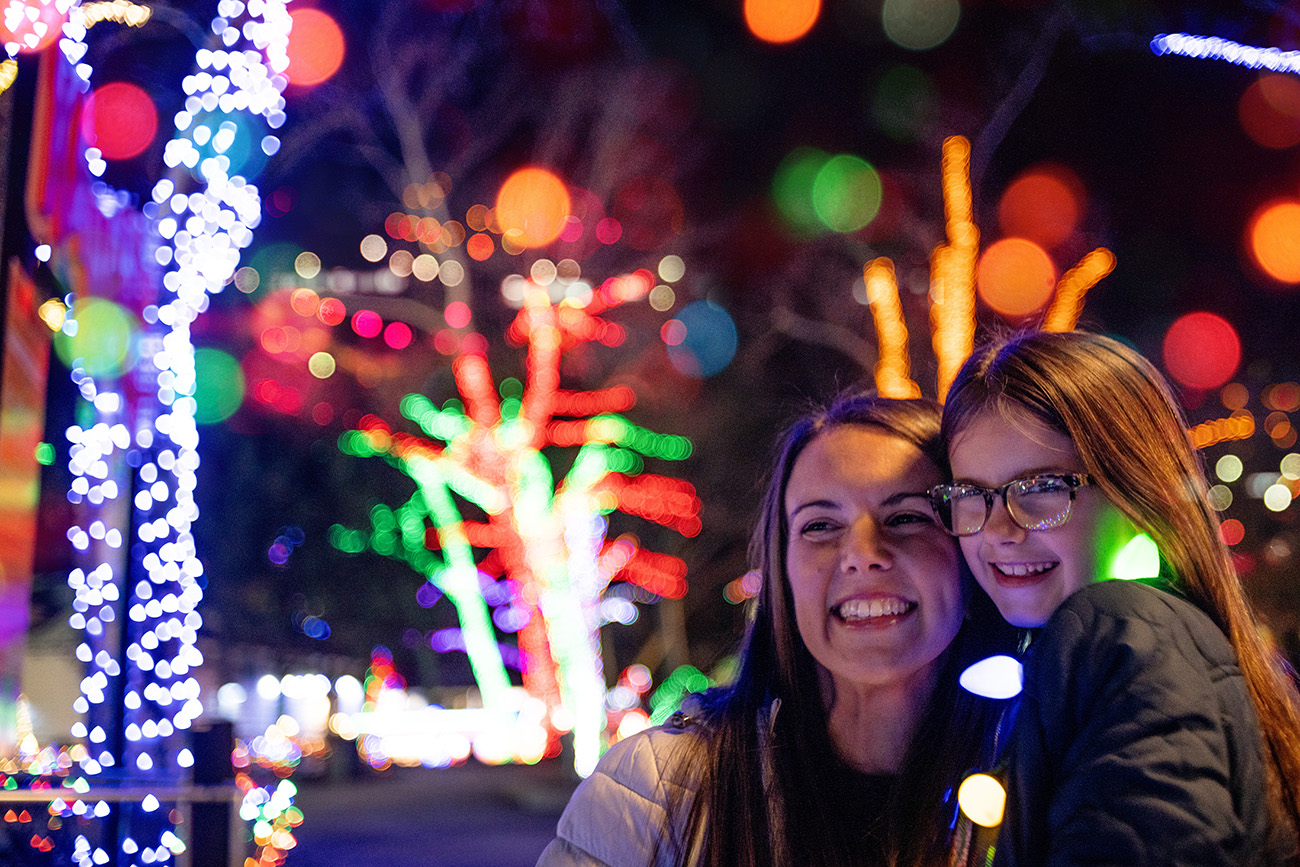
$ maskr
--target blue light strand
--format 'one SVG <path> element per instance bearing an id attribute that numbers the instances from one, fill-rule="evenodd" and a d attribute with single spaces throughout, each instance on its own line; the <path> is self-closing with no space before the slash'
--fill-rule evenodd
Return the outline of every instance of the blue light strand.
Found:
<path id="1" fill-rule="evenodd" d="M 1287 51 L 1272 47 L 1258 47 L 1240 44 L 1220 37 L 1191 35 L 1182 33 L 1156 35 L 1151 41 L 1150 46 L 1154 54 L 1161 56 L 1169 54 L 1193 58 L 1221 60 L 1237 65 L 1253 69 L 1262 69 L 1282 73 L 1300 73 L 1300 51 L 1295 50 Z"/>

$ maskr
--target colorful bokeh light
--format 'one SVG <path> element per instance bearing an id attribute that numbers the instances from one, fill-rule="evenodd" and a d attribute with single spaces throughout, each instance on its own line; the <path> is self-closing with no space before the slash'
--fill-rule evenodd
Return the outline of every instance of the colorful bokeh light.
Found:
<path id="1" fill-rule="evenodd" d="M 1300 82 L 1293 75 L 1273 74 L 1264 74 L 1244 91 L 1238 103 L 1238 115 L 1243 131 L 1258 144 L 1266 148 L 1282 150 L 1300 144 Z"/>
<path id="2" fill-rule="evenodd" d="M 54 336 L 54 349 L 61 361 L 70 368 L 79 366 L 93 376 L 115 376 L 125 371 L 128 356 L 140 327 L 138 318 L 119 303 L 99 298 L 85 298 L 76 300 L 72 309 L 72 319 L 64 323 L 63 329 Z"/>
<path id="3" fill-rule="evenodd" d="M 57 40 L 68 17 L 70 3 L 53 0 L 10 0 L 5 5 L 0 21 L 0 42 L 17 44 L 19 52 L 28 53 L 39 52 Z"/>
<path id="4" fill-rule="evenodd" d="M 94 90 L 87 99 L 81 121 L 81 137 L 88 146 L 98 148 L 105 159 L 128 159 L 142 153 L 155 138 L 158 126 L 157 110 L 152 100 L 144 90 L 136 85 L 120 81 L 106 84 Z"/>
<path id="5" fill-rule="evenodd" d="M 211 424 L 225 420 L 235 413 L 242 404 L 246 391 L 244 376 L 238 360 L 229 354 L 218 349 L 203 347 L 195 350 L 195 397 L 196 404 L 195 419 L 198 424 Z"/>
<path id="6" fill-rule="evenodd" d="M 812 234 L 822 230 L 823 226 L 813 205 L 813 187 L 819 172 L 830 158 L 828 154 L 815 148 L 801 147 L 792 151 L 781 161 L 774 175 L 772 187 L 772 196 L 779 212 L 789 226 L 796 231 L 805 234 Z"/>
<path id="7" fill-rule="evenodd" d="M 999 223 L 1004 236 L 1026 238 L 1050 250 L 1074 234 L 1085 206 L 1084 187 L 1076 174 L 1065 166 L 1053 163 L 1046 163 L 1031 167 L 1020 174 L 1004 190 L 998 206 Z"/>
<path id="8" fill-rule="evenodd" d="M 291 85 L 304 88 L 318 85 L 332 77 L 341 66 L 345 52 L 345 42 L 342 30 L 332 17 L 319 9 L 307 8 L 291 11 L 292 25 L 287 52 L 289 64 L 286 74 Z"/>
<path id="9" fill-rule="evenodd" d="M 683 308 L 677 318 L 683 332 L 680 343 L 668 346 L 670 361 L 679 372 L 692 377 L 710 377 L 720 372 L 730 364 L 738 346 L 738 334 L 734 321 L 725 309 L 711 301 L 701 300 L 692 303 Z"/>
<path id="10" fill-rule="evenodd" d="M 928 50 L 945 42 L 954 33 L 960 18 L 961 6 L 958 0 L 885 0 L 882 8 L 881 19 L 885 34 L 890 41 L 903 48 L 914 50 Z"/>
<path id="11" fill-rule="evenodd" d="M 511 174 L 502 185 L 497 198 L 496 207 L 497 220 L 503 234 L 511 233 L 514 243 L 523 248 L 533 248 L 545 246 L 558 238 L 570 213 L 571 200 L 563 181 L 550 171 L 537 167 L 526 167 Z"/>
<path id="12" fill-rule="evenodd" d="M 1241 343 L 1235 328 L 1225 319 L 1211 312 L 1198 311 L 1181 316 L 1170 326 L 1163 340 L 1162 353 L 1166 368 L 1172 378 L 1183 385 L 1202 390 L 1217 389 L 1232 378 L 1241 363 Z"/>
<path id="13" fill-rule="evenodd" d="M 354 332 L 363 338 L 372 338 L 380 334 L 383 326 L 382 318 L 374 311 L 362 309 L 356 312 L 353 316 L 351 322 Z"/>
<path id="14" fill-rule="evenodd" d="M 1258 210 L 1249 221 L 1247 232 L 1248 249 L 1256 262 L 1270 277 L 1287 284 L 1300 284 L 1300 200 L 1288 199 L 1269 203 Z"/>
<path id="15" fill-rule="evenodd" d="M 832 231 L 843 233 L 855 232 L 870 223 L 880 210 L 883 189 L 880 175 L 868 162 L 852 155 L 838 155 L 830 158 L 819 168 L 814 178 L 811 191 L 813 210 L 819 220 Z"/>
<path id="16" fill-rule="evenodd" d="M 761 40 L 777 44 L 792 42 L 802 37 L 810 31 L 817 21 L 821 10 L 821 0 L 745 0 L 743 10 L 746 25 L 752 34 Z"/>
<path id="17" fill-rule="evenodd" d="M 989 246 L 979 260 L 976 273 L 977 292 L 984 302 L 1002 315 L 1013 318 L 1023 317 L 1042 308 L 1050 298 L 1056 281 L 1056 270 L 1051 258 L 1038 244 L 1024 238 L 1006 238 Z"/>

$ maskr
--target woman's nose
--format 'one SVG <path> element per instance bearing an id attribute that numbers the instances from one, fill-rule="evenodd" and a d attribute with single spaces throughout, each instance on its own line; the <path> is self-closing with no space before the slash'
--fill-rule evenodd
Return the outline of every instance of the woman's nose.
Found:
<path id="1" fill-rule="evenodd" d="M 891 550 L 880 528 L 873 519 L 865 518 L 855 522 L 847 535 L 845 545 L 841 555 L 842 562 L 845 568 L 862 570 L 891 568 L 893 562 Z"/>

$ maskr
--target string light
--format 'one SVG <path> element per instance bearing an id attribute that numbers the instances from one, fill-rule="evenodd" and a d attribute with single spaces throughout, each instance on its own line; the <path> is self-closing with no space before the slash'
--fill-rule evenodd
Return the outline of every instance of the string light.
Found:
<path id="1" fill-rule="evenodd" d="M 893 263 L 885 258 L 878 258 L 864 266 L 864 279 L 867 296 L 877 332 L 879 356 L 875 371 L 877 388 L 881 396 L 893 398 L 909 398 L 922 396 L 919 387 L 910 377 L 910 361 L 908 353 L 908 336 L 903 316 Z"/>
<path id="2" fill-rule="evenodd" d="M 1253 69 L 1266 69 L 1274 72 L 1287 73 L 1300 73 L 1300 51 L 1293 50 L 1287 51 L 1272 47 L 1254 47 L 1218 37 L 1199 36 L 1182 33 L 1156 35 L 1150 43 L 1150 48 L 1156 56 L 1171 55 L 1219 60 Z"/>

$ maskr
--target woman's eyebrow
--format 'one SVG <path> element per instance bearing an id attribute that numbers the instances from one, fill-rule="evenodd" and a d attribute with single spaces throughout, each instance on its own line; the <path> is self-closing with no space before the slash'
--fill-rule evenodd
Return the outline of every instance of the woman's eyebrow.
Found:
<path id="1" fill-rule="evenodd" d="M 798 505 L 788 513 L 788 518 L 793 518 L 801 511 L 810 508 L 838 508 L 839 504 L 830 500 L 821 499 L 804 502 Z"/>

